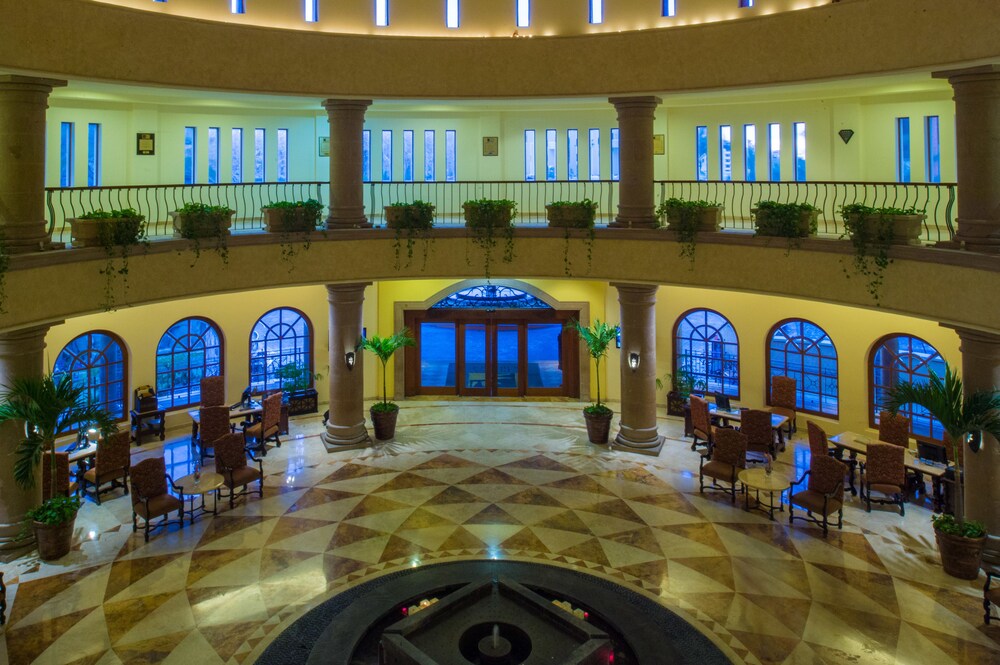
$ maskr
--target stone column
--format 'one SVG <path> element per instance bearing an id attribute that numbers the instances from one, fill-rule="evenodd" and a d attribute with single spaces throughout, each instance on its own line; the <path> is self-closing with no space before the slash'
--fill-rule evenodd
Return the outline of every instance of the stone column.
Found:
<path id="1" fill-rule="evenodd" d="M 964 452 L 965 472 L 965 509 L 967 518 L 982 521 L 992 535 L 1000 534 L 1000 443 L 986 435 L 979 453 L 972 453 L 967 447 Z M 1000 388 L 1000 336 L 968 329 L 956 328 L 961 340 L 960 348 L 962 353 L 962 379 L 967 394 L 978 390 Z"/>
<path id="2" fill-rule="evenodd" d="M 651 96 L 609 98 L 609 102 L 616 107 L 620 136 L 620 173 L 618 214 L 609 227 L 628 228 L 654 228 L 657 223 L 654 212 L 654 193 L 653 126 L 655 109 L 662 101 L 659 97 Z"/>
<path id="3" fill-rule="evenodd" d="M 621 426 L 613 444 L 614 448 L 656 456 L 660 453 L 664 439 L 657 433 L 656 410 L 656 330 L 655 307 L 657 286 L 613 283 L 619 294 L 621 329 Z M 633 369 L 630 361 L 633 357 L 638 360 L 638 366 Z"/>
<path id="4" fill-rule="evenodd" d="M 66 81 L 13 75 L 0 75 L 0 225 L 9 254 L 36 251 L 45 248 L 49 241 L 44 211 L 46 123 L 47 99 L 53 88 L 66 85 Z"/>
<path id="5" fill-rule="evenodd" d="M 17 541 L 27 511 L 41 503 L 41 490 L 40 475 L 36 474 L 36 481 L 34 489 L 26 490 L 17 485 L 13 477 L 14 457 L 10 454 L 24 437 L 24 424 L 11 421 L 0 426 L 0 452 L 5 458 L 0 465 L 0 550 L 23 546 L 31 542 L 29 529 L 29 540 Z M 8 333 L 0 334 L 0 381 L 5 387 L 17 378 L 42 375 L 44 368 L 45 337 L 49 326 L 38 326 Z"/>
<path id="6" fill-rule="evenodd" d="M 361 353 L 356 347 L 362 335 L 363 302 L 365 289 L 372 282 L 327 285 L 329 308 L 329 418 L 322 439 L 329 451 L 367 447 L 370 441 L 365 424 L 364 403 L 364 371 Z M 355 353 L 355 365 L 351 368 L 345 359 L 348 353 Z"/>
<path id="7" fill-rule="evenodd" d="M 365 215 L 364 203 L 362 137 L 365 112 L 372 100 L 353 100 L 327 99 L 322 104 L 327 111 L 330 125 L 330 213 L 326 222 L 327 228 L 333 229 L 354 228 L 368 228 L 372 226 Z"/>
<path id="8" fill-rule="evenodd" d="M 947 78 L 954 91 L 956 126 L 957 174 L 961 192 L 958 202 L 958 228 L 955 240 L 963 241 L 967 250 L 989 253 L 1000 253 L 1000 63 L 970 68 L 936 72 L 932 75 L 937 78 Z"/>

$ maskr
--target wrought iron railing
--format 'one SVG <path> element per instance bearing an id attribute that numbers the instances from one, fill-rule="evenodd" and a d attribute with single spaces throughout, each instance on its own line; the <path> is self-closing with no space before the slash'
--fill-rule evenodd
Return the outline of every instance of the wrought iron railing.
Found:
<path id="1" fill-rule="evenodd" d="M 923 239 L 928 242 L 953 239 L 957 193 L 956 183 L 794 182 L 694 181 L 655 181 L 657 204 L 671 197 L 716 201 L 724 205 L 723 228 L 752 230 L 751 210 L 759 201 L 808 202 L 820 209 L 819 232 L 827 236 L 839 236 L 844 229 L 838 210 L 844 204 L 863 203 L 872 206 L 913 207 L 926 211 Z M 117 186 L 90 188 L 46 188 L 46 201 L 50 234 L 54 241 L 70 242 L 70 230 L 67 220 L 89 211 L 134 208 L 146 217 L 150 239 L 172 238 L 173 229 L 168 213 L 192 201 L 235 208 L 234 232 L 251 232 L 263 229 L 261 206 L 277 201 L 315 199 L 325 203 L 330 200 L 328 182 L 314 182 Z M 369 182 L 364 184 L 367 215 L 374 224 L 382 224 L 384 205 L 420 199 L 436 205 L 435 222 L 438 226 L 462 225 L 462 203 L 479 198 L 509 199 L 518 203 L 517 225 L 543 224 L 545 220 L 545 205 L 553 201 L 590 199 L 597 203 L 597 224 L 607 224 L 617 213 L 618 181 L 560 181 Z"/>

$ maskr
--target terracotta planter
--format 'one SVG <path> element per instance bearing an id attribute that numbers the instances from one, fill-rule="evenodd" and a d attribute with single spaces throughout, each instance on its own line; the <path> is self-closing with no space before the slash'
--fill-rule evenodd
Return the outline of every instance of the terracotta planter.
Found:
<path id="1" fill-rule="evenodd" d="M 370 415 L 374 430 L 375 440 L 388 440 L 393 438 L 395 433 L 396 425 L 399 412 L 398 408 L 390 411 L 376 411 L 373 406 L 370 410 Z"/>
<path id="2" fill-rule="evenodd" d="M 33 521 L 33 528 L 39 552 L 39 560 L 50 561 L 58 559 L 69 553 L 71 549 L 75 522 L 75 514 L 72 519 L 62 524 L 56 525 L 51 525 Z"/>
<path id="3" fill-rule="evenodd" d="M 971 538 L 943 533 L 935 529 L 935 535 L 944 569 L 946 573 L 960 579 L 973 580 L 978 578 L 986 536 L 978 538 Z"/>
<path id="4" fill-rule="evenodd" d="M 417 206 L 384 206 L 384 218 L 386 223 L 386 227 L 394 229 L 399 228 L 405 228 L 404 223 L 408 212 L 419 214 Z M 432 227 L 434 223 L 428 224 L 428 228 Z M 436 208 L 432 207 L 432 211 Z"/>
<path id="5" fill-rule="evenodd" d="M 302 207 L 298 207 L 290 214 L 286 214 L 287 209 L 279 208 L 262 208 L 265 230 L 270 233 L 295 232 L 310 232 L 316 229 L 317 220 Z"/>
<path id="6" fill-rule="evenodd" d="M 581 228 L 585 229 L 592 228 L 595 212 L 586 206 L 554 206 L 546 205 L 546 214 L 549 227 L 564 228 Z"/>
<path id="7" fill-rule="evenodd" d="M 592 414 L 584 410 L 584 416 L 588 434 L 588 438 L 591 443 L 602 445 L 607 445 L 609 437 L 611 424 L 613 417 L 613 411 L 603 415 L 597 414 Z"/>
<path id="8" fill-rule="evenodd" d="M 699 215 L 699 232 L 716 232 L 720 230 L 721 224 L 721 215 L 723 210 L 723 206 L 716 206 L 702 209 Z M 667 231 L 677 231 L 680 221 L 680 217 L 676 215 L 672 214 L 668 210 L 667 217 Z"/>
<path id="9" fill-rule="evenodd" d="M 806 210 L 800 212 L 798 222 L 798 232 L 796 237 L 807 237 L 816 235 L 816 226 L 820 210 Z M 756 235 L 773 237 L 776 236 L 768 227 L 769 221 L 769 212 L 766 210 L 760 210 L 756 208 L 752 208 L 751 213 L 754 217 Z"/>
<path id="10" fill-rule="evenodd" d="M 492 226 L 495 228 L 504 228 L 510 226 L 513 218 L 513 207 L 506 207 L 499 211 L 497 217 L 492 220 Z M 481 226 L 485 226 L 485 223 L 474 224 L 470 222 L 471 210 L 474 208 L 463 203 L 463 209 L 466 227 Z"/>
<path id="11" fill-rule="evenodd" d="M 920 239 L 923 228 L 923 222 L 927 215 L 899 215 L 885 217 L 886 222 L 892 226 L 892 236 L 890 240 L 890 245 L 918 245 L 922 244 Z M 878 215 L 873 215 L 864 219 L 866 233 L 871 240 L 877 237 L 877 225 L 881 223 L 883 218 Z M 850 215 L 851 222 L 856 223 L 858 215 Z"/>
<path id="12" fill-rule="evenodd" d="M 117 218 L 89 219 L 69 218 L 71 229 L 71 240 L 73 247 L 99 247 L 103 246 L 100 240 L 100 225 L 105 224 L 117 224 L 130 225 L 129 234 L 137 241 L 142 228 L 143 221 L 132 218 Z"/>
<path id="13" fill-rule="evenodd" d="M 169 215 L 173 221 L 174 233 L 174 238 L 215 238 L 218 234 L 218 229 L 222 230 L 224 236 L 230 235 L 230 229 L 234 212 L 225 217 L 202 219 L 192 218 L 177 211 L 170 211 Z"/>

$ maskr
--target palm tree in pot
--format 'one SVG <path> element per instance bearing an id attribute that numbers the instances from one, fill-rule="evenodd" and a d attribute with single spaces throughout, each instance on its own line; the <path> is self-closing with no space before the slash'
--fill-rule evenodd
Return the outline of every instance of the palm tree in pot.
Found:
<path id="1" fill-rule="evenodd" d="M 589 353 L 595 362 L 597 397 L 596 402 L 583 410 L 590 442 L 598 444 L 607 444 L 609 436 L 613 411 L 601 402 L 600 381 L 600 361 L 605 358 L 610 344 L 616 339 L 620 329 L 618 325 L 613 326 L 596 318 L 594 324 L 589 328 L 582 325 L 579 321 L 571 320 L 567 325 L 575 330 L 586 345 Z"/>
<path id="2" fill-rule="evenodd" d="M 978 521 L 965 519 L 964 507 L 963 478 L 960 450 L 965 444 L 974 455 L 981 449 L 984 432 L 1000 441 L 1000 391 L 993 389 L 976 391 L 966 396 L 961 378 L 946 365 L 944 379 L 931 372 L 929 382 L 921 384 L 898 383 L 889 390 L 885 403 L 886 409 L 895 414 L 904 404 L 920 405 L 941 423 L 951 444 L 954 464 L 954 514 L 934 515 L 932 519 L 944 569 L 949 574 L 964 579 L 975 579 L 978 575 L 986 533 L 984 525 Z"/>
<path id="3" fill-rule="evenodd" d="M 395 430 L 399 409 L 398 405 L 387 400 L 387 364 L 389 360 L 396 351 L 405 346 L 415 346 L 415 340 L 411 337 L 407 328 L 386 337 L 375 335 L 369 338 L 362 338 L 360 345 L 362 349 L 369 351 L 376 355 L 381 362 L 382 374 L 383 400 L 373 405 L 370 410 L 376 440 L 385 440 L 393 438 Z"/>
<path id="4" fill-rule="evenodd" d="M 0 424 L 12 421 L 25 423 L 25 437 L 19 442 L 15 451 L 14 481 L 25 490 L 33 490 L 36 486 L 36 468 L 42 460 L 43 453 L 53 453 L 57 437 L 75 428 L 92 427 L 106 437 L 117 429 L 115 422 L 106 411 L 86 401 L 86 388 L 74 386 L 69 374 L 58 376 L 50 374 L 44 376 L 15 379 L 0 395 Z M 49 474 L 49 495 L 44 497 L 40 506 L 28 512 L 27 518 L 33 521 L 34 534 L 39 547 L 39 557 L 44 560 L 59 559 L 71 549 L 74 520 L 81 504 L 78 498 L 58 495 L 55 454 L 49 454 L 50 466 L 42 471 Z"/>

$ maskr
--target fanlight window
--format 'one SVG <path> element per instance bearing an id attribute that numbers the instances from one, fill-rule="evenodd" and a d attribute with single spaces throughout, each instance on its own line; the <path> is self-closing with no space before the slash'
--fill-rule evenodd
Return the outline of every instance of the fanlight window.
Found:
<path id="1" fill-rule="evenodd" d="M 504 309 L 553 309 L 550 305 L 530 294 L 518 289 L 504 285 L 484 284 L 460 290 L 446 297 L 434 305 L 431 309 L 483 309 L 487 310 Z"/>
<path id="2" fill-rule="evenodd" d="M 124 420 L 127 412 L 126 407 L 127 401 L 125 396 L 126 358 L 122 341 L 116 336 L 107 332 L 91 331 L 74 338 L 62 349 L 56 359 L 53 372 L 57 381 L 68 374 L 74 386 L 85 388 L 87 401 L 104 409 L 117 420 Z"/>
<path id="3" fill-rule="evenodd" d="M 674 369 L 688 371 L 697 385 L 707 392 L 724 394 L 735 398 L 739 398 L 739 347 L 737 335 L 730 321 L 716 311 L 698 308 L 687 313 L 676 323 L 674 348 L 675 354 Z"/>
<path id="4" fill-rule="evenodd" d="M 888 390 L 898 382 L 919 384 L 928 383 L 931 372 L 942 378 L 945 372 L 945 361 L 935 348 L 920 338 L 902 334 L 885 337 L 875 345 L 869 359 L 871 384 L 870 424 L 877 426 L 878 418 Z M 911 419 L 911 431 L 914 435 L 943 440 L 944 432 L 940 422 L 930 416 L 925 408 L 914 405 L 906 405 L 899 411 Z"/>

